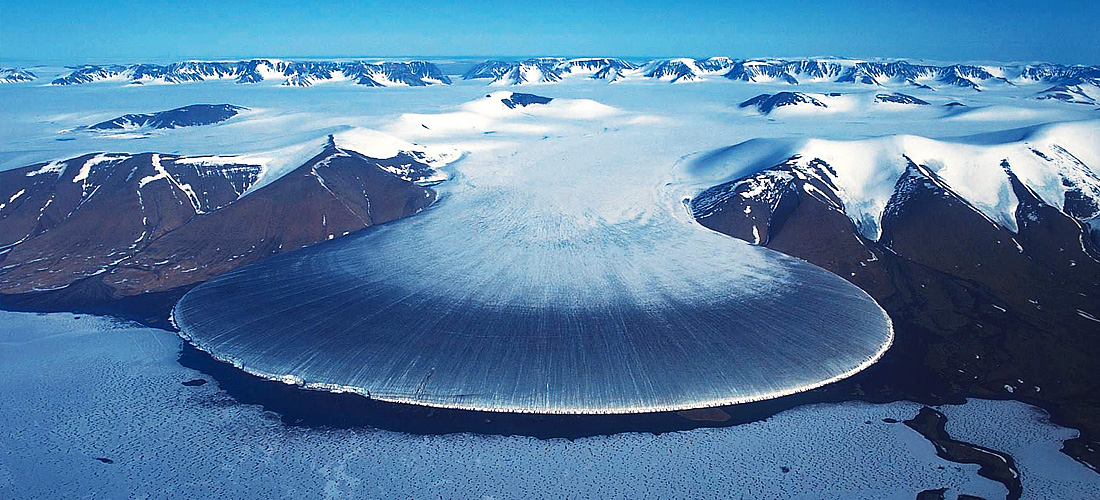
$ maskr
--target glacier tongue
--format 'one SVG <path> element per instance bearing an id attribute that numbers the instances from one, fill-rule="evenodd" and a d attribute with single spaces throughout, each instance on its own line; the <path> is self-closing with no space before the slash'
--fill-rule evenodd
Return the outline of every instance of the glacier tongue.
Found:
<path id="1" fill-rule="evenodd" d="M 440 203 L 420 215 L 269 260 L 230 273 L 194 289 L 179 302 L 174 314 L 183 336 L 201 348 L 254 374 L 322 389 L 356 392 L 383 400 L 454 408 L 541 413 L 622 413 L 683 409 L 758 400 L 806 390 L 852 374 L 874 362 L 893 340 L 889 318 L 870 297 L 841 278 L 798 260 L 714 233 L 689 220 L 667 167 L 638 159 L 662 158 L 663 140 L 679 140 L 675 131 L 658 141 L 646 127 L 607 128 L 607 120 L 629 122 L 630 116 L 594 114 L 591 121 L 549 112 L 578 104 L 555 98 L 546 114 L 523 117 L 556 135 L 533 140 L 525 127 L 486 140 L 480 130 L 448 132 L 455 141 L 487 141 L 456 165 L 454 181 L 440 185 Z M 473 103 L 457 113 L 480 116 L 489 124 L 513 119 L 510 113 Z M 444 117 L 421 115 L 416 120 L 435 124 Z M 623 154 L 640 147 L 639 157 Z M 427 136 L 437 132 L 413 126 Z"/>

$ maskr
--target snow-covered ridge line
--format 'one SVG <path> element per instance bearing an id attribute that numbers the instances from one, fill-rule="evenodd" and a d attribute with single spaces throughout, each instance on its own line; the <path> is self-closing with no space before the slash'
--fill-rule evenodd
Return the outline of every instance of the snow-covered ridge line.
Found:
<path id="1" fill-rule="evenodd" d="M 583 74 L 595 79 L 615 81 L 625 78 L 651 78 L 675 83 L 697 81 L 713 76 L 744 82 L 781 82 L 793 84 L 809 81 L 826 81 L 875 85 L 906 84 L 921 87 L 940 85 L 979 89 L 989 84 L 1013 84 L 1038 82 L 1061 85 L 1100 84 L 1100 66 L 1069 65 L 1042 63 L 1037 64 L 993 66 L 962 64 L 937 65 L 914 63 L 904 60 L 882 61 L 865 61 L 838 59 L 803 59 L 799 60 L 761 59 L 738 60 L 727 57 L 713 57 L 704 59 L 682 58 L 658 59 L 639 64 L 612 58 L 535 58 L 518 61 L 492 60 L 479 64 L 463 75 L 463 79 L 492 79 L 492 84 L 513 85 L 556 82 L 572 74 Z"/>
<path id="2" fill-rule="evenodd" d="M 243 84 L 257 83 L 267 80 L 282 80 L 281 84 L 287 86 L 309 86 L 322 81 L 351 81 L 356 84 L 373 87 L 392 86 L 423 86 L 435 84 L 450 84 L 450 79 L 442 73 L 435 64 L 422 61 L 391 62 L 343 61 L 286 61 L 270 59 L 253 59 L 245 61 L 183 61 L 166 65 L 148 64 L 114 65 L 85 65 L 72 68 L 71 72 L 52 81 L 52 85 L 75 85 L 107 80 L 114 80 L 137 84 L 151 83 L 174 84 L 209 80 L 230 79 Z"/>
<path id="3" fill-rule="evenodd" d="M 874 85 L 904 84 L 918 87 L 953 86 L 979 90 L 985 86 L 1036 83 L 1065 86 L 1100 85 L 1100 66 L 1072 65 L 1049 63 L 1014 63 L 999 65 L 927 63 L 904 60 L 858 60 L 838 58 L 774 59 L 741 59 L 719 56 L 700 59 L 683 57 L 650 60 L 643 62 L 607 57 L 566 58 L 544 57 L 519 60 L 489 60 L 478 64 L 462 75 L 462 79 L 488 79 L 492 85 L 516 85 L 553 83 L 574 75 L 612 82 L 628 79 L 654 79 L 676 83 L 698 81 L 714 77 L 751 83 L 776 82 L 795 84 L 817 81 Z M 326 81 L 348 81 L 367 86 L 420 86 L 451 83 L 434 63 L 423 61 L 370 62 L 366 61 L 292 61 L 258 58 L 238 61 L 183 61 L 169 64 L 87 65 L 70 67 L 70 72 L 52 80 L 52 85 L 73 85 L 108 80 L 137 84 L 150 83 L 174 84 L 219 79 L 231 79 L 241 84 L 275 80 L 286 86 L 307 86 Z M 15 68 L 0 68 L 0 83 L 27 82 L 37 78 L 33 72 Z"/>
<path id="4" fill-rule="evenodd" d="M 778 177 L 818 178 L 833 189 L 843 211 L 866 238 L 877 241 L 880 235 L 882 217 L 898 188 L 899 180 L 913 164 L 930 174 L 992 222 L 1013 232 L 1018 232 L 1017 206 L 1021 203 L 1011 186 L 1013 176 L 1043 202 L 1084 224 L 1091 225 L 1100 218 L 1100 120 L 1053 124 L 1002 133 L 1000 142 L 987 137 L 973 139 L 938 140 L 906 134 L 848 141 L 818 139 L 792 140 L 752 140 L 700 158 L 686 166 L 686 174 L 699 191 L 692 206 L 697 217 L 730 196 L 754 197 L 766 192 Z"/>
<path id="5" fill-rule="evenodd" d="M 14 68 L 0 68 L 0 83 L 11 83 L 31 81 L 35 80 L 37 77 L 34 73 L 26 69 Z"/>

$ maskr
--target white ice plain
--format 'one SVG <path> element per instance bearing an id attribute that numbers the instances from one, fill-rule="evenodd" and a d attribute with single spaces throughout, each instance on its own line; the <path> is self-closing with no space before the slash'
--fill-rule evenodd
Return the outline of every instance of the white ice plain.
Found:
<path id="1" fill-rule="evenodd" d="M 878 405 L 857 402 L 800 407 L 752 424 L 660 434 L 630 433 L 570 440 L 460 434 L 425 436 L 369 429 L 335 430 L 286 426 L 259 407 L 236 404 L 214 383 L 186 388 L 181 382 L 206 376 L 176 363 L 181 341 L 172 333 L 90 316 L 0 312 L 0 405 L 7 415 L 0 429 L 0 498 L 63 498 L 77 492 L 90 497 L 222 498 L 681 498 L 685 497 L 911 499 L 922 490 L 947 488 L 947 499 L 966 494 L 998 499 L 1007 493 L 1003 485 L 977 476 L 977 466 L 951 463 L 937 457 L 932 444 L 901 423 L 884 423 L 883 418 L 906 419 L 916 414 L 920 405 L 906 402 Z M 1100 477 L 1057 451 L 1061 441 L 1075 433 L 1034 417 L 1037 410 L 1017 402 L 981 401 L 941 409 L 949 416 L 948 430 L 976 444 L 1013 453 L 1021 471 L 1025 498 L 1086 498 L 1100 496 Z M 967 430 L 979 418 L 981 431 Z"/>

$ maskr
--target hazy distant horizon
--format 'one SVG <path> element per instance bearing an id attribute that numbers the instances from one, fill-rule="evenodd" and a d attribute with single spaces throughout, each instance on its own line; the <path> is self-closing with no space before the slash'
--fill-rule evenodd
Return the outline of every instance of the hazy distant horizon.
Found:
<path id="1" fill-rule="evenodd" d="M 491 1 L 476 2 L 405 1 L 398 4 L 337 1 L 318 6 L 300 2 L 265 2 L 246 0 L 232 4 L 125 0 L 107 3 L 84 0 L 0 0 L 0 64 L 11 66 L 17 63 L 70 64 L 276 57 L 271 54 L 321 54 L 317 57 L 351 58 L 368 56 L 327 56 L 323 54 L 378 54 L 383 58 L 515 58 L 507 54 L 606 55 L 636 59 L 709 56 L 794 58 L 798 54 L 838 54 L 849 58 L 920 59 L 939 61 L 1038 61 L 1069 64 L 1100 64 L 1100 33 L 1089 20 L 1100 18 L 1100 3 L 1073 0 L 1055 9 L 1037 2 L 957 2 L 937 0 L 916 4 L 889 0 L 870 7 L 848 0 L 824 0 L 807 6 L 795 1 L 765 5 L 742 1 L 689 0 L 675 3 L 648 0 L 616 5 L 568 0 L 557 4 Z"/>
<path id="2" fill-rule="evenodd" d="M 990 66 L 1009 66 L 1047 63 L 1088 66 L 1093 65 L 1085 62 L 1041 60 L 958 60 L 905 57 L 891 57 L 827 55 L 793 55 L 789 56 L 755 55 L 740 56 L 725 54 L 683 54 L 648 56 L 624 56 L 613 54 L 583 54 L 491 55 L 278 55 L 259 54 L 254 55 L 174 58 L 156 57 L 145 58 L 133 57 L 114 59 L 74 60 L 56 60 L 0 58 L 0 67 L 11 67 L 24 69 L 73 67 L 85 65 L 125 65 L 142 63 L 163 65 L 187 61 L 220 62 L 233 62 L 262 59 L 293 61 L 349 61 L 353 60 L 374 61 L 410 61 L 414 60 L 430 62 L 440 65 L 449 64 L 475 64 L 491 60 L 514 61 L 536 58 L 596 58 L 603 57 L 621 59 L 636 63 L 683 57 L 700 60 L 712 57 L 728 57 L 735 60 L 825 60 L 874 61 L 896 61 L 903 60 L 915 63 L 934 65 L 964 64 Z"/>

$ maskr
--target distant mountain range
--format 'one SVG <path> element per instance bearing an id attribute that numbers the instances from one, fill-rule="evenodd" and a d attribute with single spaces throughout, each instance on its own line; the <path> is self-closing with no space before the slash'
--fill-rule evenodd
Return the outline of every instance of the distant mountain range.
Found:
<path id="1" fill-rule="evenodd" d="M 281 80 L 281 85 L 305 87 L 322 81 L 341 80 L 371 87 L 398 86 L 421 86 L 450 83 L 450 79 L 442 73 L 435 64 L 419 61 L 406 62 L 324 61 L 286 61 L 270 59 L 253 59 L 246 61 L 186 61 L 166 65 L 148 64 L 114 65 L 86 65 L 72 68 L 71 72 L 52 81 L 52 85 L 77 85 L 106 80 L 118 80 L 133 84 L 157 83 L 170 84 L 229 79 L 242 84 L 258 83 L 268 80 Z"/>
<path id="2" fill-rule="evenodd" d="M 863 61 L 847 59 L 758 59 L 740 60 L 727 57 L 657 59 L 639 63 L 617 58 L 561 58 L 546 57 L 520 60 L 490 60 L 477 64 L 461 76 L 465 80 L 488 79 L 491 85 L 517 85 L 553 83 L 574 75 L 613 82 L 628 78 L 654 79 L 676 83 L 698 81 L 709 78 L 719 78 L 750 83 L 777 82 L 792 84 L 817 81 L 874 85 L 909 85 L 921 88 L 949 86 L 979 90 L 987 86 L 1038 82 L 1061 86 L 1100 85 L 1100 66 L 1052 64 L 1048 63 L 999 65 L 949 64 L 945 65 L 919 64 L 902 60 L 884 61 Z M 434 63 L 420 61 L 398 62 L 335 61 L 287 61 L 272 59 L 252 59 L 241 61 L 186 61 L 169 64 L 91 65 L 78 66 L 51 81 L 52 85 L 75 85 L 114 79 L 131 84 L 159 83 L 175 84 L 216 79 L 248 84 L 274 80 L 285 86 L 307 86 L 326 81 L 347 81 L 364 86 L 420 86 L 452 83 Z M 0 68 L 0 82 L 8 83 L 32 81 L 38 77 L 24 69 Z"/>
<path id="3" fill-rule="evenodd" d="M 519 61 L 492 60 L 479 64 L 463 75 L 463 79 L 490 79 L 492 84 L 517 85 L 536 83 L 553 83 L 573 74 L 583 74 L 595 79 L 615 81 L 625 78 L 650 78 L 676 83 L 698 81 L 711 77 L 754 83 L 776 81 L 791 84 L 813 81 L 827 81 L 873 85 L 906 84 L 924 88 L 936 86 L 952 86 L 979 89 L 985 85 L 1042 82 L 1061 85 L 1100 84 L 1100 67 L 1092 66 L 1049 64 L 994 66 L 955 64 L 941 66 L 911 63 L 906 61 L 860 61 L 840 59 L 768 60 L 736 60 L 725 56 L 704 59 L 678 58 L 653 60 L 642 64 L 611 58 L 538 58 Z"/>

